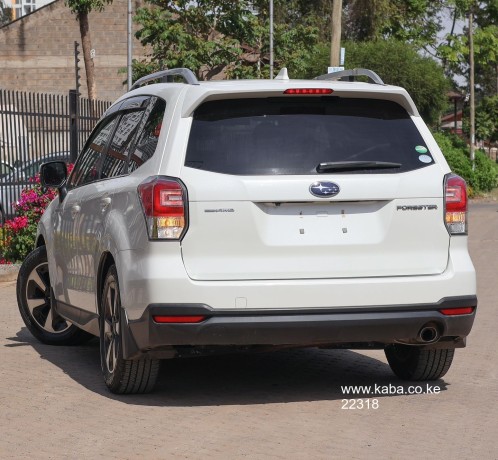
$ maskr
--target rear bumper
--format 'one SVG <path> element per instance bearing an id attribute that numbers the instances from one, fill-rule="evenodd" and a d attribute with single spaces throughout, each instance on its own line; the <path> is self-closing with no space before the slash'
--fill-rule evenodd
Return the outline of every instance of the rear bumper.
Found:
<path id="1" fill-rule="evenodd" d="M 400 305 L 420 305 L 433 304 L 435 300 L 456 296 L 467 296 L 476 293 L 476 275 L 467 247 L 467 236 L 451 238 L 447 270 L 438 275 L 324 279 L 244 280 L 194 281 L 187 276 L 182 259 L 181 248 L 178 244 L 161 242 L 146 244 L 143 250 L 123 251 L 119 252 L 116 259 L 120 284 L 121 300 L 130 320 L 139 320 L 149 305 L 157 305 L 166 302 L 177 305 L 194 304 L 203 304 L 228 313 L 234 310 L 248 311 L 271 310 L 278 313 L 284 310 L 292 310 L 298 313 L 317 308 L 334 310 L 343 308 L 353 312 L 360 307 L 383 305 L 395 309 Z"/>
<path id="2" fill-rule="evenodd" d="M 180 346 L 249 346 L 253 345 L 274 346 L 324 346 L 343 345 L 352 348 L 375 344 L 379 346 L 397 342 L 418 344 L 431 347 L 455 348 L 464 346 L 466 336 L 470 333 L 476 313 L 457 316 L 446 316 L 438 310 L 445 308 L 477 307 L 477 299 L 474 295 L 441 299 L 436 304 L 406 305 L 395 308 L 378 306 L 355 308 L 318 309 L 302 311 L 278 310 L 241 310 L 220 311 L 201 304 L 150 304 L 140 319 L 128 321 L 123 313 L 123 346 L 125 358 L 130 358 L 145 354 L 161 357 L 171 357 L 173 348 Z M 156 315 L 169 316 L 202 315 L 206 317 L 203 322 L 192 324 L 158 324 L 152 319 Z M 439 341 L 424 345 L 419 338 L 420 330 L 427 325 L 435 326 L 439 335 Z"/>

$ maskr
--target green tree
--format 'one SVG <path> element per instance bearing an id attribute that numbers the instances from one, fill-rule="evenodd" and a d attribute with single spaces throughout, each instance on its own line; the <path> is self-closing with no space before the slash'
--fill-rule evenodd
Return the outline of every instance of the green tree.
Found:
<path id="1" fill-rule="evenodd" d="M 343 41 L 375 41 L 393 39 L 409 43 L 442 63 L 448 76 L 467 75 L 468 65 L 467 31 L 457 27 L 458 23 L 466 20 L 470 7 L 474 5 L 475 25 L 476 83 L 484 94 L 498 94 L 498 61 L 496 57 L 498 53 L 498 0 L 343 0 Z M 275 0 L 275 21 L 293 24 L 306 24 L 319 28 L 319 41 L 327 44 L 330 40 L 330 17 L 332 9 L 332 0 Z M 453 22 L 445 37 L 440 37 L 444 27 L 443 18 L 449 16 Z M 255 3 L 263 5 L 269 1 L 259 0 Z"/>
<path id="2" fill-rule="evenodd" d="M 134 79 L 144 74 L 162 68 L 187 67 L 194 71 L 199 79 L 207 80 L 222 76 L 243 78 L 252 77 L 265 77 L 269 76 L 268 14 L 267 9 L 247 0 L 199 0 L 195 2 L 188 0 L 165 1 L 161 0 L 148 0 L 148 6 L 138 10 L 135 20 L 142 26 L 136 35 L 143 45 L 152 49 L 148 60 L 134 63 Z M 291 72 L 303 72 L 304 66 L 317 41 L 317 29 L 303 24 L 293 24 L 277 23 L 275 27 L 275 68 L 288 65 Z"/>
<path id="3" fill-rule="evenodd" d="M 345 0 L 345 37 L 351 40 L 360 41 L 367 41 L 388 38 L 392 38 L 402 41 L 407 41 L 422 46 L 432 42 L 441 27 L 441 21 L 439 17 L 439 13 L 444 3 L 442 0 L 432 1 L 428 0 Z"/>
<path id="4" fill-rule="evenodd" d="M 95 73 L 93 60 L 91 57 L 91 51 L 92 47 L 89 20 L 88 14 L 92 11 L 103 11 L 106 4 L 112 3 L 112 0 L 65 0 L 65 4 L 70 8 L 71 12 L 75 14 L 79 24 L 85 68 L 88 92 L 88 98 L 91 100 L 96 100 L 97 94 L 95 78 Z"/>
<path id="5" fill-rule="evenodd" d="M 498 94 L 498 0 L 448 0 L 454 19 L 466 20 L 471 9 L 474 15 L 474 54 L 476 69 L 476 83 L 484 94 Z M 442 59 L 443 64 L 448 71 L 456 74 L 467 75 L 469 67 L 468 29 L 464 27 L 463 31 L 457 33 L 455 28 L 450 31 L 443 42 L 436 49 L 436 55 Z"/>
<path id="6" fill-rule="evenodd" d="M 432 59 L 420 55 L 413 46 L 402 42 L 388 40 L 386 41 L 364 42 L 345 42 L 346 54 L 346 68 L 353 68 L 358 67 L 370 69 L 378 73 L 385 83 L 404 87 L 411 95 L 421 115 L 425 121 L 431 124 L 435 124 L 446 107 L 447 103 L 446 93 L 449 88 L 449 80 L 445 77 L 442 67 Z M 308 77 L 312 77 L 326 72 L 328 60 L 328 47 L 322 47 L 316 55 L 311 57 Z"/>

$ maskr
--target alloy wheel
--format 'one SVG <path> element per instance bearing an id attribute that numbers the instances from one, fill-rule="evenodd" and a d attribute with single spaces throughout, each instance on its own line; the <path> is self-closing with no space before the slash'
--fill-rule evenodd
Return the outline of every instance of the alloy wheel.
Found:
<path id="1" fill-rule="evenodd" d="M 104 300 L 104 354 L 106 366 L 109 373 L 113 373 L 117 364 L 119 348 L 120 338 L 119 311 L 119 296 L 117 290 L 117 283 L 113 278 L 108 284 Z"/>
<path id="2" fill-rule="evenodd" d="M 48 262 L 42 262 L 31 271 L 28 277 L 26 285 L 26 299 L 29 312 L 31 316 L 38 326 L 47 332 L 54 334 L 59 334 L 64 332 L 72 325 L 59 316 L 54 314 L 51 304 L 50 285 L 48 266 Z"/>

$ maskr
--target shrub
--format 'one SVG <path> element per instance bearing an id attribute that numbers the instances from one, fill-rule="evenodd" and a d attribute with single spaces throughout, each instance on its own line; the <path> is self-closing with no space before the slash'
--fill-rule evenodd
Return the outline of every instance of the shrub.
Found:
<path id="1" fill-rule="evenodd" d="M 475 195 L 484 192 L 488 192 L 497 186 L 497 177 L 498 169 L 496 164 L 486 156 L 486 154 L 480 150 L 475 152 L 475 158 L 474 171 L 472 168 L 472 164 L 469 157 L 469 149 L 463 140 L 457 136 L 440 133 L 434 133 L 434 137 L 442 151 L 452 171 L 464 178 L 469 186 L 470 195 Z"/>
<path id="2" fill-rule="evenodd" d="M 463 148 L 460 146 L 455 145 L 458 141 L 456 136 L 451 136 L 441 133 L 434 133 L 434 137 L 445 157 L 452 171 L 465 179 L 467 183 L 470 183 L 472 179 L 472 164 L 466 152 L 466 147 Z"/>
<path id="3" fill-rule="evenodd" d="M 6 221 L 3 227 L 1 236 L 2 246 L 2 256 L 5 263 L 22 261 L 34 249 L 38 222 L 49 204 L 59 194 L 53 189 L 45 189 L 41 185 L 38 173 L 31 181 L 32 185 L 22 191 L 19 199 L 13 206 L 17 216 L 10 220 Z M 68 171 L 72 170 L 72 165 L 68 165 Z"/>
<path id="4" fill-rule="evenodd" d="M 497 171 L 498 173 L 497 165 L 481 150 L 475 152 L 475 167 L 472 186 L 477 190 L 481 192 L 488 192 L 497 186 Z"/>

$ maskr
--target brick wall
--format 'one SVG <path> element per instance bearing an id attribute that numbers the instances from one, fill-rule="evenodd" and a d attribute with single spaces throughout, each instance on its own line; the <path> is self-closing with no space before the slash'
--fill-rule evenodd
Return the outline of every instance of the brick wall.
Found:
<path id="1" fill-rule="evenodd" d="M 67 94 L 68 90 L 75 88 L 74 55 L 74 41 L 81 43 L 79 27 L 75 17 L 65 5 L 63 0 L 56 1 L 0 29 L 0 88 L 34 92 L 46 92 L 56 94 Z M 127 0 L 115 0 L 101 13 L 90 13 L 90 29 L 92 45 L 96 52 L 96 56 L 94 60 L 97 86 L 97 98 L 107 100 L 114 100 L 125 92 L 127 86 L 122 84 L 126 79 L 127 49 Z M 81 94 L 87 96 L 86 79 L 83 58 L 81 52 Z M 133 50 L 134 58 L 140 57 L 144 52 L 142 46 L 134 39 Z M 132 0 L 134 10 L 142 4 L 141 0 Z"/>

